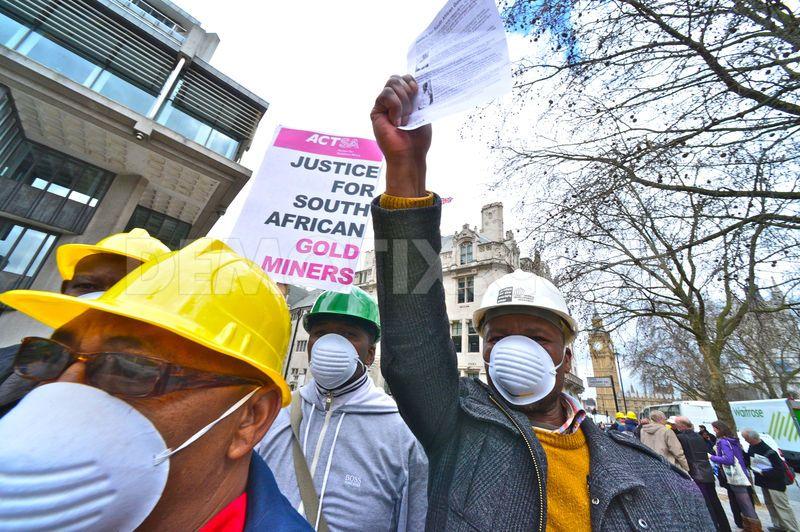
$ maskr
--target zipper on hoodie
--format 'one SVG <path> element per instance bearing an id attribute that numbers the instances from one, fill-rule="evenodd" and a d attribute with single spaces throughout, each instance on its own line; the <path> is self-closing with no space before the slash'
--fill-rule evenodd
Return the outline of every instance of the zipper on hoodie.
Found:
<path id="1" fill-rule="evenodd" d="M 545 532 L 544 522 L 544 493 L 540 467 L 537 459 L 532 449 L 532 446 L 522 429 L 513 417 L 493 396 L 489 395 L 489 398 L 513 424 L 523 439 L 526 445 L 532 460 L 539 494 L 539 516 L 538 531 Z"/>
<path id="2" fill-rule="evenodd" d="M 323 425 L 317 442 L 312 460 L 310 471 L 312 477 L 315 475 L 321 449 L 327 430 L 332 414 L 333 391 L 331 391 L 326 395 L 325 404 L 325 415 Z"/>

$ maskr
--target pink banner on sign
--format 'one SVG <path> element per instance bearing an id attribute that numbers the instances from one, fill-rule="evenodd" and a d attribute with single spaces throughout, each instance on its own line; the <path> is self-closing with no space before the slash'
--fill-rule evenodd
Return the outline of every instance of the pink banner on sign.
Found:
<path id="1" fill-rule="evenodd" d="M 309 131 L 281 128 L 273 146 L 333 157 L 338 157 L 381 162 L 383 157 L 376 141 L 369 139 L 331 135 Z"/>

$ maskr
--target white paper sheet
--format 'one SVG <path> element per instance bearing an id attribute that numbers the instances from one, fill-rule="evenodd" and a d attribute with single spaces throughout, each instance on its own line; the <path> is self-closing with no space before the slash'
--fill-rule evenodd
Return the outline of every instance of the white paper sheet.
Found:
<path id="1" fill-rule="evenodd" d="M 510 61 L 504 26 L 493 0 L 449 0 L 425 31 L 417 39 L 408 52 L 408 68 L 419 84 L 419 89 L 409 123 L 400 129 L 414 129 L 438 119 L 473 107 L 509 92 L 512 86 Z"/>

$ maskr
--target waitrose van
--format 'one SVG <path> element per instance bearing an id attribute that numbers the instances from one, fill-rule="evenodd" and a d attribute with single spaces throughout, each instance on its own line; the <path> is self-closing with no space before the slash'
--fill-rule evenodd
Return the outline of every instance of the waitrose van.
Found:
<path id="1" fill-rule="evenodd" d="M 730 403 L 733 416 L 739 431 L 750 427 L 760 433 L 770 435 L 775 441 L 787 461 L 796 471 L 800 471 L 800 402 L 784 399 L 770 399 L 768 400 L 736 401 Z"/>

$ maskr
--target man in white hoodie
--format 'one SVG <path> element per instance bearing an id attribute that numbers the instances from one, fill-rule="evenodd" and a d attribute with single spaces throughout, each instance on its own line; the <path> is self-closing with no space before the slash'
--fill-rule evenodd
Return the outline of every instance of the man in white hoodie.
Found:
<path id="1" fill-rule="evenodd" d="M 421 446 L 403 421 L 393 400 L 374 385 L 367 372 L 367 367 L 373 363 L 380 330 L 377 303 L 363 290 L 353 286 L 350 293 L 323 292 L 302 323 L 309 334 L 308 349 L 312 379 L 293 396 L 293 404 L 283 409 L 257 449 L 273 471 L 281 490 L 293 505 L 305 515 L 293 455 L 291 408 L 301 408 L 302 416 L 298 429 L 298 441 L 310 472 L 323 517 L 330 530 L 413 531 L 424 529 L 427 507 L 427 460 Z M 307 517 L 316 530 L 321 527 L 312 510 Z"/>

